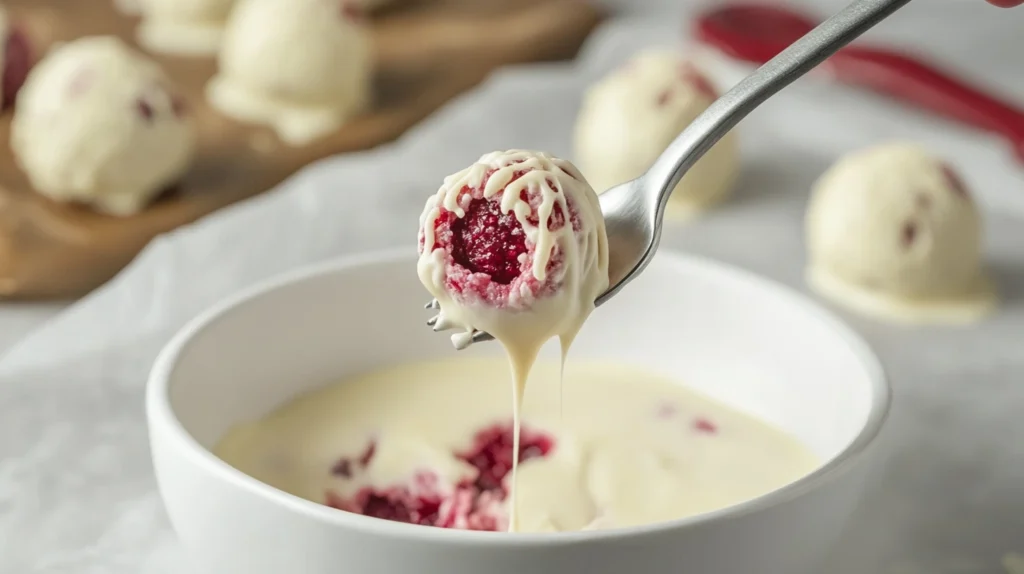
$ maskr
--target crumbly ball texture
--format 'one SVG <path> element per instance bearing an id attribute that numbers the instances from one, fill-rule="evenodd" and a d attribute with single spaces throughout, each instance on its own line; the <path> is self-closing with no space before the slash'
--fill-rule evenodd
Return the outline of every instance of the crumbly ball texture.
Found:
<path id="1" fill-rule="evenodd" d="M 967 187 L 953 167 L 914 143 L 894 142 L 851 153 L 832 166 L 814 186 L 806 217 L 809 275 L 813 284 L 831 299 L 874 315 L 918 321 L 978 317 L 991 308 L 995 299 L 982 262 L 982 220 Z"/>
<path id="2" fill-rule="evenodd" d="M 471 330 L 501 331 L 528 313 L 539 337 L 550 338 L 588 314 L 597 296 L 607 288 L 607 240 L 596 194 L 572 164 L 539 152 L 512 150 L 487 154 L 471 167 L 447 178 L 437 193 L 429 199 L 421 217 L 419 235 L 419 278 L 440 303 L 442 316 L 455 325 Z M 553 312 L 538 313 L 537 305 L 551 305 Z"/>
<path id="3" fill-rule="evenodd" d="M 218 59 L 219 70 L 206 89 L 211 104 L 223 113 L 240 121 L 270 125 L 284 143 L 299 147 L 336 130 L 367 107 L 371 101 L 372 59 L 372 40 L 361 7 L 349 0 L 239 0 L 228 21 Z"/>
<path id="4" fill-rule="evenodd" d="M 128 215 L 142 210 L 151 200 L 181 178 L 190 165 L 194 150 L 194 127 L 188 115 L 186 104 L 159 66 L 115 37 L 85 37 L 54 48 L 30 73 L 20 93 L 12 122 L 11 146 L 18 163 L 38 192 L 58 201 L 84 203 L 109 214 Z"/>
<path id="5" fill-rule="evenodd" d="M 641 53 L 599 81 L 586 92 L 575 126 L 574 151 L 578 165 L 599 193 L 642 175 L 673 140 L 718 97 L 717 91 L 704 73 L 682 55 L 669 50 L 650 50 Z M 730 132 L 690 169 L 673 191 L 669 214 L 681 216 L 691 215 L 725 198 L 733 187 L 738 169 L 738 149 L 735 135 Z"/>

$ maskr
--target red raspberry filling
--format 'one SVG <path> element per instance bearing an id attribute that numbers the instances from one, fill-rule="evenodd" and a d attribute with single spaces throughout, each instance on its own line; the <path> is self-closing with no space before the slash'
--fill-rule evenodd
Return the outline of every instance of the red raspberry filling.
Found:
<path id="1" fill-rule="evenodd" d="M 705 434 L 710 435 L 717 434 L 719 429 L 718 425 L 709 418 L 702 416 L 698 416 L 689 420 L 691 429 L 699 434 Z M 655 412 L 657 418 L 667 420 L 678 419 L 682 414 L 677 406 L 669 403 L 665 403 L 658 406 Z"/>
<path id="2" fill-rule="evenodd" d="M 499 203 L 475 198 L 471 201 L 464 217 L 451 222 L 451 230 L 453 235 L 452 254 L 455 263 L 474 273 L 490 275 L 491 281 L 504 285 L 510 285 L 524 271 L 520 256 L 527 254 L 526 237 L 521 224 L 512 213 L 501 213 Z"/>
<path id="3" fill-rule="evenodd" d="M 718 97 L 718 92 L 707 77 L 690 62 L 685 62 L 680 65 L 679 71 L 679 75 L 682 81 L 691 85 L 700 93 L 710 100 L 716 100 Z"/>
<path id="4" fill-rule="evenodd" d="M 953 168 L 947 164 L 944 164 L 940 167 L 948 184 L 952 189 L 954 193 L 961 197 L 966 199 L 970 197 L 967 187 L 963 180 Z"/>
<path id="5" fill-rule="evenodd" d="M 339 6 L 339 11 L 343 20 L 351 22 L 361 22 L 365 18 L 361 7 L 353 2 L 347 0 L 343 0 Z"/>
<path id="6" fill-rule="evenodd" d="M 714 100 L 718 99 L 718 93 L 706 76 L 696 69 L 694 65 L 688 62 L 682 62 L 678 69 L 678 78 L 682 83 L 691 87 L 707 99 Z M 662 107 L 668 104 L 675 93 L 674 87 L 671 87 L 659 93 L 657 100 L 658 107 Z"/>
<path id="7" fill-rule="evenodd" d="M 7 108 L 14 104 L 16 96 L 26 79 L 32 65 L 30 45 L 27 36 L 20 30 L 16 28 L 10 32 L 5 41 L 2 83 L 3 108 Z"/>
<path id="8" fill-rule="evenodd" d="M 466 451 L 453 454 L 477 469 L 476 476 L 457 484 L 453 493 L 444 495 L 437 475 L 430 471 L 418 471 L 410 485 L 364 487 L 348 500 L 330 491 L 325 494 L 325 505 L 343 510 L 382 519 L 420 525 L 474 530 L 497 531 L 503 526 L 504 519 L 498 505 L 509 495 L 502 481 L 512 470 L 513 438 L 512 425 L 496 425 L 478 432 L 474 438 L 472 447 Z M 520 462 L 545 456 L 553 450 L 555 442 L 549 435 L 523 428 L 519 452 Z M 371 442 L 363 454 L 355 458 L 342 458 L 333 467 L 332 474 L 342 478 L 351 478 L 358 469 L 363 469 L 372 461 L 375 445 Z"/>
<path id="9" fill-rule="evenodd" d="M 532 274 L 537 247 L 529 240 L 515 212 L 502 213 L 501 200 L 508 186 L 490 198 L 483 197 L 487 182 L 496 170 L 490 170 L 476 187 L 465 186 L 460 190 L 457 202 L 465 212 L 462 218 L 442 207 L 434 225 L 434 242 L 429 250 L 444 249 L 446 258 L 446 290 L 458 299 L 482 301 L 498 309 L 510 305 L 510 294 L 527 292 L 536 297 L 550 295 L 560 287 L 560 272 L 564 263 L 564 255 L 556 244 L 548 261 L 545 281 L 540 281 Z M 520 192 L 520 199 L 532 208 L 526 222 L 539 227 L 539 210 L 542 200 L 541 191 L 525 190 Z M 565 224 L 566 218 L 560 203 L 555 203 L 546 223 L 549 231 L 559 231 Z M 574 232 L 581 230 L 581 222 L 570 197 L 565 198 Z M 510 184 L 534 170 L 528 168 L 514 173 Z M 545 183 L 557 193 L 561 193 L 549 177 Z M 425 247 L 422 229 L 418 240 L 421 252 Z"/>

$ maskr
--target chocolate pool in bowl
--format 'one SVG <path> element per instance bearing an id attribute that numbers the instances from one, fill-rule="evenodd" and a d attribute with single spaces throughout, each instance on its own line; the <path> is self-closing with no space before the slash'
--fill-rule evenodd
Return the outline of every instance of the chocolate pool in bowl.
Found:
<path id="1" fill-rule="evenodd" d="M 889 391 L 882 370 L 866 346 L 831 315 L 782 287 L 716 263 L 665 253 L 631 286 L 591 316 L 573 347 L 569 362 L 600 358 L 661 373 L 729 406 L 770 423 L 798 438 L 824 463 L 793 483 L 753 500 L 682 519 L 619 529 L 534 534 L 453 530 L 398 523 L 341 511 L 282 492 L 237 470 L 213 455 L 211 450 L 232 426 L 265 416 L 294 397 L 349 377 L 387 367 L 433 359 L 501 355 L 496 343 L 480 344 L 457 355 L 447 339 L 423 326 L 423 291 L 414 274 L 415 257 L 404 252 L 367 255 L 301 271 L 252 289 L 212 309 L 185 327 L 160 355 L 150 379 L 147 406 L 156 476 L 173 525 L 197 572 L 249 574 L 363 572 L 383 573 L 438 572 L 457 574 L 678 572 L 797 574 L 810 571 L 835 540 L 861 494 L 877 450 L 872 445 L 888 411 Z"/>

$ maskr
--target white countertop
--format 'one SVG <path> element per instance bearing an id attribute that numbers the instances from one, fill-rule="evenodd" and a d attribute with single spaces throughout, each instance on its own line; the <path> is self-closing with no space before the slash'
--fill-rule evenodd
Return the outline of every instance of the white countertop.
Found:
<path id="1" fill-rule="evenodd" d="M 10 303 L 0 304 L 0 358 L 26 336 L 58 314 L 72 302 L 53 302 L 51 303 Z"/>

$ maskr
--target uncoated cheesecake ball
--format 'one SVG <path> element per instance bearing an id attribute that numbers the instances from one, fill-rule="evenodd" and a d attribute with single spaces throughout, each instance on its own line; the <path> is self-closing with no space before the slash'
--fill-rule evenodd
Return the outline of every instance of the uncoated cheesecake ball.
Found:
<path id="1" fill-rule="evenodd" d="M 576 162 L 587 179 L 599 193 L 643 174 L 674 139 L 717 98 L 717 93 L 705 76 L 683 56 L 669 50 L 650 50 L 641 53 L 591 87 L 585 95 L 575 128 L 575 150 Z M 670 212 L 680 215 L 692 214 L 719 201 L 729 194 L 736 178 L 738 158 L 737 142 L 734 133 L 729 133 L 689 170 L 674 190 L 669 205 Z"/>
<path id="2" fill-rule="evenodd" d="M 219 59 L 219 71 L 207 87 L 210 103 L 224 114 L 241 121 L 272 126 L 285 144 L 301 146 L 337 129 L 351 117 L 364 109 L 370 101 L 372 66 L 372 50 L 370 32 L 357 6 L 347 1 L 331 0 L 240 0 L 228 23 Z"/>
<path id="3" fill-rule="evenodd" d="M 194 130 L 182 101 L 161 69 L 154 63 L 114 37 L 102 36 L 79 39 L 56 47 L 33 69 L 20 93 L 12 122 L 11 145 L 15 158 L 37 191 L 55 200 L 87 203 L 100 211 L 118 215 L 128 215 L 141 210 L 156 196 L 181 177 L 190 164 L 194 149 Z"/>
<path id="4" fill-rule="evenodd" d="M 138 0 L 138 10 L 142 15 L 142 20 L 137 33 L 139 44 L 154 52 L 187 55 L 207 55 L 216 53 L 221 43 L 224 25 L 236 0 Z"/>
<path id="5" fill-rule="evenodd" d="M 897 141 L 848 154 L 829 169 L 815 184 L 806 217 L 807 246 L 809 253 L 808 277 L 813 287 L 828 298 L 863 313 L 884 319 L 921 322 L 972 320 L 982 316 L 994 306 L 995 294 L 982 266 L 982 220 L 966 186 L 950 166 L 916 145 Z"/>

